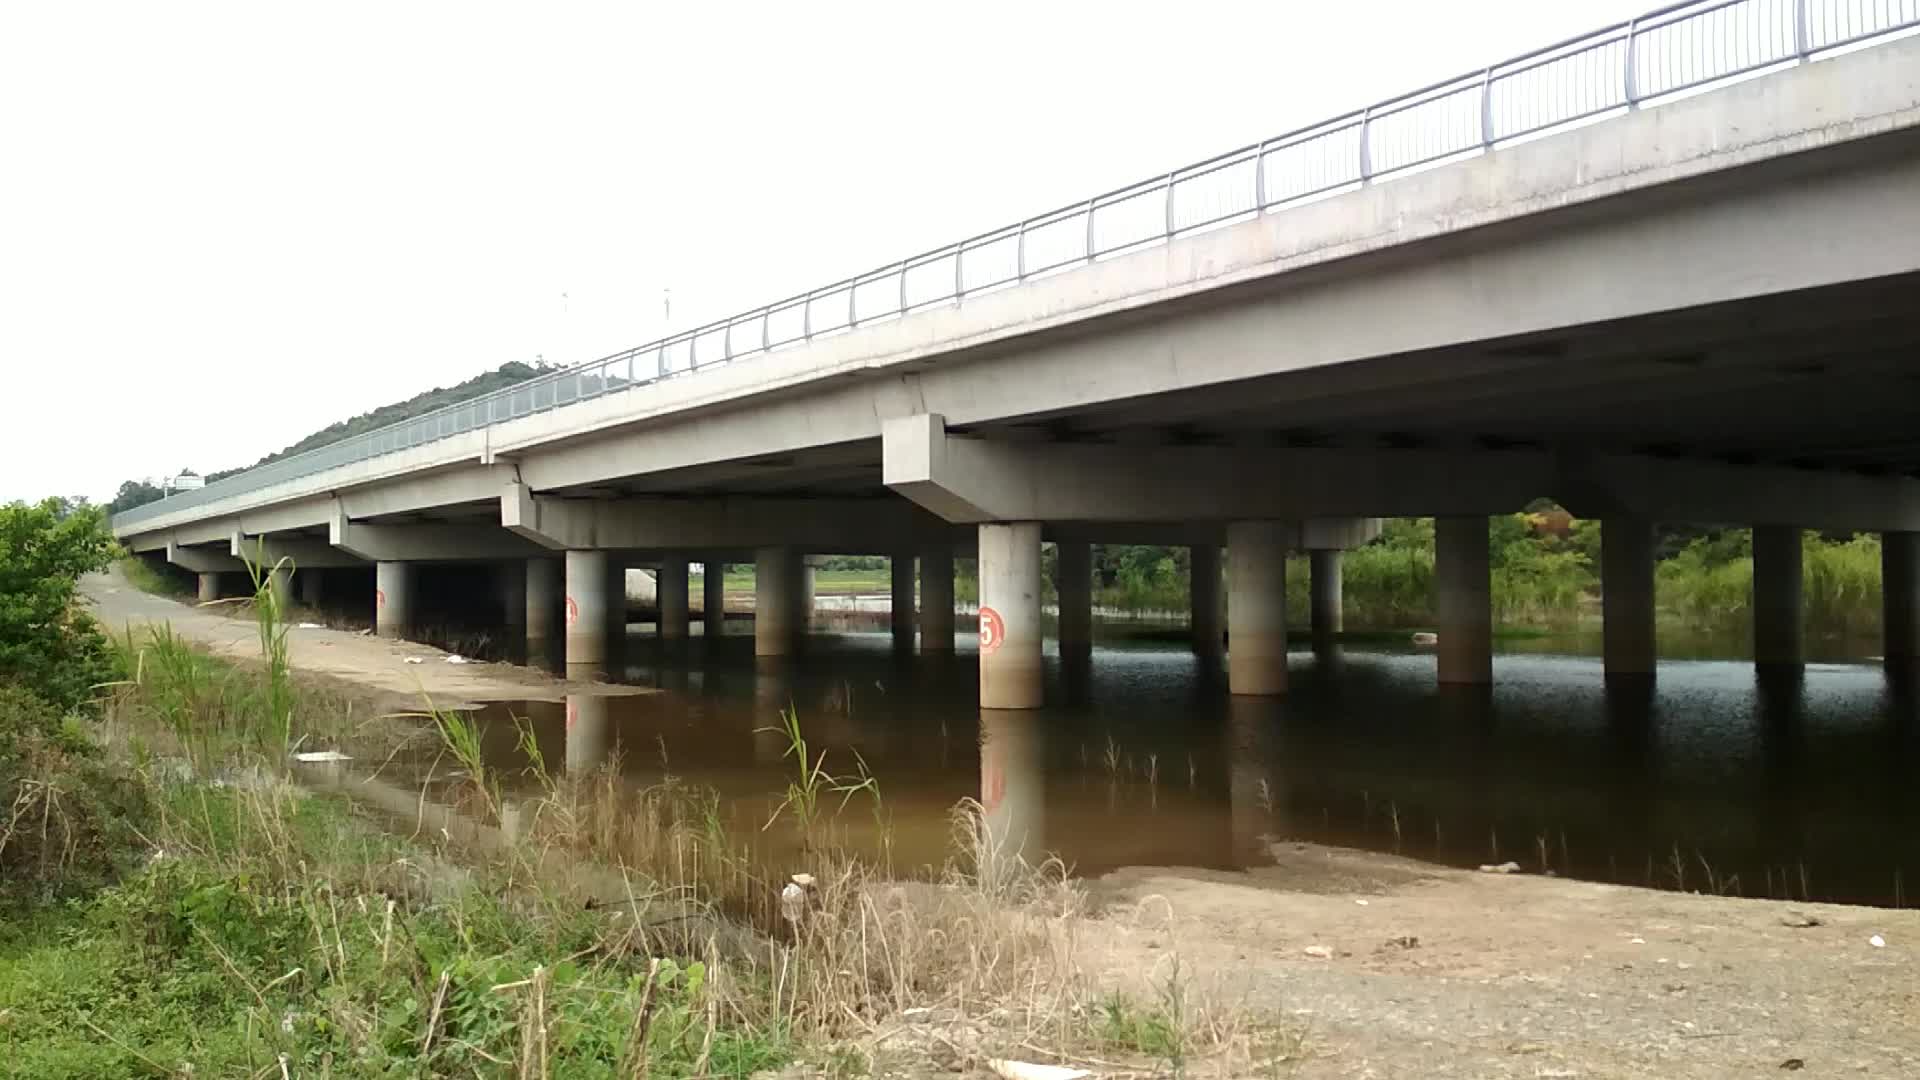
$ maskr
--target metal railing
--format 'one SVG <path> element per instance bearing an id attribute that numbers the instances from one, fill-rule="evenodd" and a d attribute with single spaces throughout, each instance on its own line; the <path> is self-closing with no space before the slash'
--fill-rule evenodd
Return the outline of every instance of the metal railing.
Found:
<path id="1" fill-rule="evenodd" d="M 542 376 L 475 399 L 260 466 L 193 491 L 116 515 L 118 527 L 508 420 L 581 402 L 851 330 L 1129 251 L 1167 242 L 1174 237 L 1452 158 L 1703 86 L 1920 26 L 1920 0 L 1698 0 L 1666 7 L 1334 118 L 1250 145 L 666 338 Z"/>

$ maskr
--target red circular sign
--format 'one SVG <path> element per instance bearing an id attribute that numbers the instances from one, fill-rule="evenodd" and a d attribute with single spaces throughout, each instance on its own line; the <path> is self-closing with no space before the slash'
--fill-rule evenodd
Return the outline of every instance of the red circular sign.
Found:
<path id="1" fill-rule="evenodd" d="M 579 615 L 579 608 L 576 600 L 569 595 L 566 599 L 566 608 L 565 621 L 568 626 L 572 626 L 578 621 Z"/>
<path id="2" fill-rule="evenodd" d="M 982 654 L 989 654 L 995 651 L 1003 644 L 1005 636 L 1004 622 L 1000 614 L 994 608 L 982 606 L 979 613 L 979 649 Z"/>

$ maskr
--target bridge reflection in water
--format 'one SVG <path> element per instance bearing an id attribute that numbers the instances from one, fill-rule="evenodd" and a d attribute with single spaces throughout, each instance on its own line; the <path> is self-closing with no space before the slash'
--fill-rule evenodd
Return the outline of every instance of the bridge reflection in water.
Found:
<path id="1" fill-rule="evenodd" d="M 878 782 L 896 868 L 937 867 L 952 855 L 952 808 L 976 798 L 999 852 L 1032 860 L 1054 853 L 1082 874 L 1135 864 L 1231 868 L 1262 863 L 1271 844 L 1295 839 L 1364 847 L 1459 865 L 1511 860 L 1528 869 L 1624 883 L 1884 904 L 1905 903 L 1908 870 L 1920 867 L 1920 794 L 1909 780 L 1920 761 L 1914 685 L 1874 664 L 1815 664 L 1793 677 L 1761 676 L 1745 661 L 1665 662 L 1658 681 L 1607 682 L 1594 658 L 1551 654 L 1503 654 L 1493 687 L 1436 688 L 1429 654 L 1331 649 L 1295 652 L 1293 692 L 1285 700 L 1222 695 L 1216 663 L 1173 648 L 1099 648 L 1091 664 L 1048 656 L 1045 710 L 979 710 L 974 657 L 896 659 L 884 634 L 815 639 L 801 658 L 753 659 L 749 641 L 629 644 L 627 678 L 663 691 L 643 696 L 493 705 L 484 710 L 486 753 L 511 776 L 524 761 L 507 714 L 524 717 L 547 763 L 580 773 L 615 759 L 628 781 L 648 784 L 668 775 L 718 791 L 738 828 L 760 828 L 797 768 L 778 714 L 790 705 L 830 772 L 853 774 L 861 761 Z M 850 843 L 880 845 L 865 797 L 839 817 Z"/>

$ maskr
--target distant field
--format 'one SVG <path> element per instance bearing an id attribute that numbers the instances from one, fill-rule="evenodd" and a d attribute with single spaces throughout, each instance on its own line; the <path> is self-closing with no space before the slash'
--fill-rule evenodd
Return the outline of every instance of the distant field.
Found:
<path id="1" fill-rule="evenodd" d="M 883 593 L 890 589 L 890 579 L 888 570 L 822 570 L 815 571 L 815 595 L 837 595 Z M 755 580 L 754 568 L 750 565 L 730 564 L 726 576 L 726 589 L 729 594 L 747 594 L 753 591 Z M 695 572 L 691 577 L 690 591 L 697 594 L 704 588 L 704 575 Z"/>

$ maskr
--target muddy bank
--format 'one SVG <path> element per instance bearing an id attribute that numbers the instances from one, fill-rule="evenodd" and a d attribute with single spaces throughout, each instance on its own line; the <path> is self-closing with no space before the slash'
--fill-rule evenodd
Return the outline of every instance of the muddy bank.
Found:
<path id="1" fill-rule="evenodd" d="M 1190 993 L 1283 1016 L 1301 1034 L 1301 1051 L 1280 1076 L 1713 1077 L 1778 1075 L 1895 1077 L 1920 1075 L 1920 912 L 1704 896 L 1522 875 L 1450 870 L 1385 855 L 1283 842 L 1275 847 L 1276 866 L 1240 873 L 1130 869 L 1088 883 L 1095 910 L 1083 957 L 1090 976 L 1163 994 L 1176 954 Z"/>
<path id="2" fill-rule="evenodd" d="M 481 662 L 449 663 L 450 653 L 430 646 L 321 627 L 296 627 L 289 630 L 290 661 L 296 671 L 345 681 L 417 709 L 425 696 L 441 708 L 460 708 L 491 701 L 514 700 L 561 701 L 570 693 L 625 695 L 654 693 L 648 688 L 561 679 L 529 667 Z M 116 568 L 82 580 L 82 589 L 102 624 L 114 633 L 165 622 L 177 633 L 223 657 L 246 660 L 261 658 L 256 627 L 240 605 L 229 603 L 207 607 L 150 595 L 132 587 Z"/>

